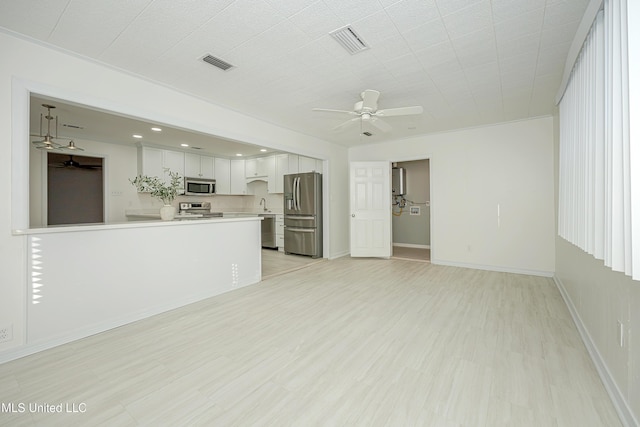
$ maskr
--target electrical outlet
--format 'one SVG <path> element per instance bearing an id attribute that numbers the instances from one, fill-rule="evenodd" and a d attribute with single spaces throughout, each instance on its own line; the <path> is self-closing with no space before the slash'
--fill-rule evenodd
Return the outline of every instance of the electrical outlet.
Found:
<path id="1" fill-rule="evenodd" d="M 13 339 L 12 323 L 8 325 L 6 325 L 0 326 L 0 343 L 10 341 Z"/>

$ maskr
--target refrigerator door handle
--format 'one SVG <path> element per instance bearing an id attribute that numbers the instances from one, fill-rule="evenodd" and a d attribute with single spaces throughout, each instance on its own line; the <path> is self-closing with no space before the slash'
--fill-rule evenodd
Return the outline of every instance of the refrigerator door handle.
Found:
<path id="1" fill-rule="evenodd" d="M 297 209 L 298 211 L 301 210 L 300 193 L 300 185 L 301 177 L 297 177 L 296 194 L 296 199 Z"/>
<path id="2" fill-rule="evenodd" d="M 292 187 L 292 201 L 293 205 L 292 210 L 297 210 L 296 193 L 297 178 L 296 176 L 293 180 Z"/>
<path id="3" fill-rule="evenodd" d="M 287 214 L 286 219 L 299 220 L 315 220 L 315 216 L 311 216 L 295 215 L 288 215 Z"/>

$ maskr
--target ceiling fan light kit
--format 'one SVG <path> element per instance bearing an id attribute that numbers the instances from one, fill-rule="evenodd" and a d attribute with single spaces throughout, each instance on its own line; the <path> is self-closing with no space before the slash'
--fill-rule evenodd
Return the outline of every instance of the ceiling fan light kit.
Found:
<path id="1" fill-rule="evenodd" d="M 47 104 L 42 104 L 47 110 L 46 116 L 41 113 L 40 120 L 40 132 L 37 136 L 44 139 L 37 141 L 32 141 L 36 149 L 49 150 L 61 150 L 84 151 L 83 149 L 75 145 L 73 140 L 69 141 L 68 145 L 64 146 L 53 141 L 53 139 L 59 139 L 57 135 L 58 123 L 58 116 L 53 117 L 51 114 L 51 109 L 55 109 L 55 106 Z M 47 131 L 46 135 L 42 135 L 43 119 L 47 119 Z M 55 138 L 51 133 L 51 121 L 55 119 Z"/>
<path id="2" fill-rule="evenodd" d="M 340 130 L 355 122 L 360 122 L 361 126 L 361 134 L 363 122 L 370 124 L 383 132 L 388 132 L 392 130 L 392 126 L 379 118 L 382 117 L 388 117 L 423 114 L 423 106 L 402 107 L 378 110 L 378 100 L 380 96 L 380 92 L 375 90 L 368 89 L 361 92 L 360 96 L 362 100 L 355 103 L 352 111 L 318 108 L 314 108 L 313 111 L 357 115 L 358 117 L 347 121 L 335 127 L 331 130 Z"/>

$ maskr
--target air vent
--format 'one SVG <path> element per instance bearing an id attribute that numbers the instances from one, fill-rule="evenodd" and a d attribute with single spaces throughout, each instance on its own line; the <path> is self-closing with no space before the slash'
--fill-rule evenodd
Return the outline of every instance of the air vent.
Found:
<path id="1" fill-rule="evenodd" d="M 224 71 L 226 71 L 234 67 L 233 65 L 226 62 L 219 58 L 215 57 L 211 55 L 207 55 L 202 58 L 203 61 L 220 69 Z"/>
<path id="2" fill-rule="evenodd" d="M 354 31 L 352 27 L 348 26 L 335 30 L 329 33 L 332 37 L 352 55 L 368 49 L 370 48 L 359 35 Z"/>
<path id="3" fill-rule="evenodd" d="M 374 135 L 373 134 L 367 131 L 366 131 L 362 133 L 364 134 L 362 135 L 370 136 Z"/>

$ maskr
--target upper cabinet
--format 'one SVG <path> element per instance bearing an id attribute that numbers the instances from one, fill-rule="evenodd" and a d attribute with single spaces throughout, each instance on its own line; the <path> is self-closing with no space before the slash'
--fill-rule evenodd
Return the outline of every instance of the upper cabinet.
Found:
<path id="1" fill-rule="evenodd" d="M 184 164 L 185 176 L 192 177 L 210 179 L 215 179 L 215 173 L 214 175 L 215 168 L 214 163 L 215 161 L 213 157 L 189 153 L 184 153 Z"/>
<path id="2" fill-rule="evenodd" d="M 247 184 L 245 176 L 245 160 L 230 160 L 230 194 L 237 195 L 247 195 Z"/>
<path id="3" fill-rule="evenodd" d="M 223 158 L 215 158 L 214 163 L 215 163 L 214 170 L 215 168 L 216 190 L 216 194 L 220 194 L 224 195 L 231 194 L 231 185 L 230 164 L 230 160 Z"/>
<path id="4" fill-rule="evenodd" d="M 266 156 L 268 157 L 253 158 L 245 160 L 245 175 L 249 183 L 253 179 L 260 179 L 264 180 L 269 181 L 269 178 L 274 176 L 275 172 L 275 156 Z"/>
<path id="5" fill-rule="evenodd" d="M 181 176 L 209 179 L 216 179 L 216 194 L 223 195 L 246 195 L 250 193 L 247 183 L 257 180 L 267 181 L 267 192 L 273 194 L 283 193 L 284 175 L 288 174 L 308 172 L 322 172 L 323 161 L 318 159 L 292 154 L 280 154 L 247 159 L 228 159 L 144 146 L 140 146 L 138 153 L 138 173 L 143 175 L 163 177 L 168 183 L 169 178 L 166 172 L 167 168 L 172 172 L 176 172 Z"/>
<path id="6" fill-rule="evenodd" d="M 298 173 L 313 172 L 317 172 L 322 173 L 322 161 L 317 159 L 303 156 L 298 156 Z"/>
<path id="7" fill-rule="evenodd" d="M 138 150 L 138 174 L 142 175 L 162 177 L 168 183 L 170 179 L 167 171 L 178 173 L 182 178 L 184 175 L 184 169 L 185 153 L 175 151 L 141 146 Z"/>
<path id="8" fill-rule="evenodd" d="M 275 167 L 273 179 L 269 179 L 269 187 L 268 189 L 269 193 L 284 193 L 284 175 L 289 174 L 289 159 L 290 155 L 286 154 L 280 154 L 275 156 Z"/>

